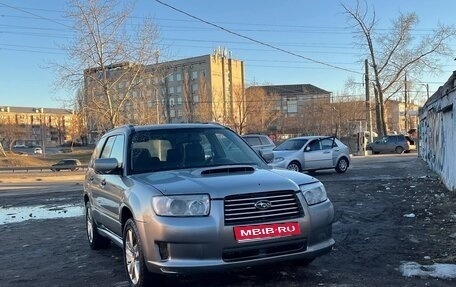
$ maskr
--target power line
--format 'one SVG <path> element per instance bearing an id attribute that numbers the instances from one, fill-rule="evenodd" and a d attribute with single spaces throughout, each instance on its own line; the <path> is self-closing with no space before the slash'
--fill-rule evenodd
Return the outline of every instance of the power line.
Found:
<path id="1" fill-rule="evenodd" d="M 243 38 L 256 43 L 273 49 L 284 53 L 304 59 L 308 61 L 312 62 L 326 66 L 336 69 L 341 70 L 352 73 L 359 74 L 364 74 L 361 72 L 355 71 L 347 69 L 320 61 L 307 57 L 301 55 L 275 46 L 262 41 L 257 40 L 255 39 L 241 34 L 230 30 L 221 26 L 205 20 L 201 18 L 195 16 L 184 11 L 174 7 L 159 0 L 154 0 L 158 3 L 178 12 L 188 16 L 199 21 L 222 30 L 233 35 Z"/>
<path id="2" fill-rule="evenodd" d="M 67 25 L 53 19 L 48 18 L 25 10 L 21 8 L 16 7 L 8 5 L 9 4 L 0 3 L 0 5 L 2 5 L 9 8 L 20 11 L 21 12 L 37 17 L 44 20 L 50 21 L 52 22 L 68 28 L 71 28 L 71 26 Z"/>

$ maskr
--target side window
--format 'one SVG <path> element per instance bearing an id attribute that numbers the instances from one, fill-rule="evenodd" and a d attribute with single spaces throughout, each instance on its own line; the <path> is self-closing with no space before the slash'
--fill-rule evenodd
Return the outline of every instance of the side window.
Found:
<path id="1" fill-rule="evenodd" d="M 93 152 L 88 166 L 91 167 L 93 167 L 93 163 L 95 159 L 99 158 L 100 154 L 106 140 L 107 139 L 103 138 L 99 140 Z"/>
<path id="2" fill-rule="evenodd" d="M 261 144 L 260 139 L 257 137 L 249 137 L 245 138 L 245 139 L 249 145 L 254 146 L 262 145 Z"/>
<path id="3" fill-rule="evenodd" d="M 264 146 L 265 145 L 273 144 L 272 140 L 268 137 L 266 136 L 262 137 L 260 137 L 261 142 Z"/>
<path id="4" fill-rule="evenodd" d="M 395 144 L 396 142 L 397 137 L 393 136 L 390 137 L 389 136 L 387 142 L 390 143 L 391 143 Z"/>
<path id="5" fill-rule="evenodd" d="M 335 141 L 331 138 L 325 138 L 327 139 L 322 139 L 321 142 L 321 146 L 323 150 L 332 149 L 333 147 L 337 147 L 337 145 Z"/>
<path id="6" fill-rule="evenodd" d="M 112 148 L 114 144 L 115 138 L 115 136 L 111 136 L 113 137 L 109 137 L 102 151 L 100 158 L 109 158 L 111 153 Z"/>
<path id="7" fill-rule="evenodd" d="M 320 146 L 320 140 L 314 140 L 310 142 L 308 148 L 309 151 L 316 151 L 321 149 Z"/>
<path id="8" fill-rule="evenodd" d="M 122 135 L 117 135 L 114 144 L 112 147 L 111 153 L 109 157 L 114 158 L 116 158 L 119 164 L 119 166 L 122 166 L 123 165 L 124 153 L 124 136 Z"/>

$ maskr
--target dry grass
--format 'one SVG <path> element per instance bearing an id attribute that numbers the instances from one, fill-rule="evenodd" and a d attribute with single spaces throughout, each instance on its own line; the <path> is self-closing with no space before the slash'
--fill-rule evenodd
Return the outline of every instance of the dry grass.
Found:
<path id="1" fill-rule="evenodd" d="M 68 158 L 72 158 L 79 159 L 83 165 L 88 163 L 92 152 L 92 150 L 86 149 L 79 150 L 74 150 L 73 152 L 53 154 L 48 154 L 44 157 L 41 155 L 21 155 L 16 153 L 10 152 L 6 152 L 7 157 L 2 157 L 0 154 L 0 167 L 21 167 L 44 166 L 48 166 L 57 162 L 62 159 Z"/>

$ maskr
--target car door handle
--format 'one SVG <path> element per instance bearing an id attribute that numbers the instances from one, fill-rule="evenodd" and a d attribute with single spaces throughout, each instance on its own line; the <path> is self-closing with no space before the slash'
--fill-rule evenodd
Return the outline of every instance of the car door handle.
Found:
<path id="1" fill-rule="evenodd" d="M 100 184 L 101 186 L 105 186 L 106 184 L 106 180 L 104 179 L 102 180 L 101 180 Z"/>
<path id="2" fill-rule="evenodd" d="M 322 153 L 327 154 L 332 153 L 329 151 L 326 151 Z"/>

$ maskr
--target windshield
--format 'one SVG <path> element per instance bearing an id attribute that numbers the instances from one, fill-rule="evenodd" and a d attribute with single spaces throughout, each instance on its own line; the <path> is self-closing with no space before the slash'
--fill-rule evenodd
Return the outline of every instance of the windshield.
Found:
<path id="1" fill-rule="evenodd" d="M 199 128 L 190 129 L 186 128 L 184 129 L 152 130 L 136 132 L 132 137 L 131 143 L 130 164 L 130 169 L 133 174 L 155 171 L 159 171 L 203 167 L 210 167 L 224 165 L 265 165 L 265 162 L 238 136 L 233 132 L 224 128 L 217 129 Z"/>
<path id="2" fill-rule="evenodd" d="M 309 140 L 305 139 L 291 139 L 284 142 L 275 148 L 274 149 L 275 151 L 286 150 L 298 150 L 302 148 L 306 143 Z"/>

